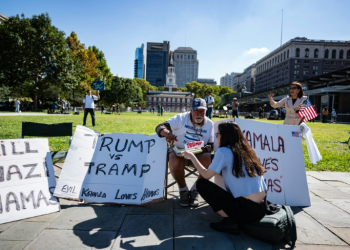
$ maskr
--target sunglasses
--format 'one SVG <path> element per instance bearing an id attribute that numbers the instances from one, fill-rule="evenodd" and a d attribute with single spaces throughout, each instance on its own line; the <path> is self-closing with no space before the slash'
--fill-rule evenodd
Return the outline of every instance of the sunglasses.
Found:
<path id="1" fill-rule="evenodd" d="M 290 89 L 298 89 L 298 87 L 290 87 Z"/>
<path id="2" fill-rule="evenodd" d="M 220 136 L 220 134 L 221 133 L 217 132 L 216 131 L 215 135 L 217 138 L 219 134 Z"/>

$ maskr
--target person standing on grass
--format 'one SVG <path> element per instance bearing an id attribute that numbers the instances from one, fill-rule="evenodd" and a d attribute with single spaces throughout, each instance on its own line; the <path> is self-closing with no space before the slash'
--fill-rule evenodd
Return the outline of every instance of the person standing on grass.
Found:
<path id="1" fill-rule="evenodd" d="M 336 121 L 336 113 L 335 109 L 333 109 L 331 114 L 332 118 L 331 119 L 334 124 Z"/>
<path id="2" fill-rule="evenodd" d="M 103 114 L 105 109 L 104 104 L 101 104 L 101 114 Z"/>
<path id="3" fill-rule="evenodd" d="M 229 122 L 218 124 L 218 131 L 215 135 L 217 139 L 219 147 L 208 169 L 200 163 L 193 153 L 186 151 L 184 153 L 184 158 L 192 161 L 199 174 L 204 178 L 197 180 L 197 190 L 202 197 L 212 208 L 216 212 L 224 219 L 219 222 L 214 222 L 210 223 L 210 227 L 216 231 L 225 232 L 232 234 L 239 234 L 239 230 L 238 223 L 251 223 L 258 221 L 264 217 L 267 209 L 265 203 L 267 186 L 266 186 L 263 175 L 265 171 L 254 151 L 243 134 L 236 122 Z M 226 190 L 209 181 L 215 174 L 221 174 L 223 178 Z"/>
<path id="4" fill-rule="evenodd" d="M 161 112 L 161 105 L 158 105 L 158 111 L 157 109 L 158 113 L 157 116 L 160 116 Z"/>
<path id="5" fill-rule="evenodd" d="M 90 113 L 92 120 L 92 124 L 94 128 L 95 126 L 95 105 L 94 101 L 95 101 L 99 100 L 100 96 L 99 95 L 99 89 L 97 92 L 97 96 L 95 96 L 91 94 L 91 90 L 87 90 L 87 94 L 84 98 L 83 100 L 84 106 L 83 105 L 84 111 L 83 126 L 86 126 L 86 119 L 88 114 Z"/>
<path id="6" fill-rule="evenodd" d="M 120 115 L 120 104 L 118 102 L 116 107 L 117 111 L 117 114 Z"/>
<path id="7" fill-rule="evenodd" d="M 52 113 L 55 114 L 55 109 L 56 111 L 57 106 L 59 106 L 55 100 L 54 100 L 52 104 Z"/>
<path id="8" fill-rule="evenodd" d="M 239 104 L 237 100 L 237 98 L 233 98 L 232 107 L 232 118 L 236 117 L 239 118 L 238 113 Z"/>
<path id="9" fill-rule="evenodd" d="M 206 100 L 207 106 L 206 116 L 210 119 L 212 118 L 213 107 L 214 103 L 214 99 L 211 95 L 211 91 L 209 90 L 207 90 L 206 93 L 205 102 Z"/>
<path id="10" fill-rule="evenodd" d="M 15 112 L 18 113 L 19 113 L 20 109 L 20 102 L 17 98 L 16 100 L 15 103 Z"/>
<path id="11" fill-rule="evenodd" d="M 322 111 L 322 123 L 327 123 L 328 121 L 328 117 L 327 119 L 328 113 L 329 113 L 327 108 L 325 107 Z"/>
<path id="12" fill-rule="evenodd" d="M 161 106 L 161 116 L 163 116 L 164 108 L 165 107 Z"/>

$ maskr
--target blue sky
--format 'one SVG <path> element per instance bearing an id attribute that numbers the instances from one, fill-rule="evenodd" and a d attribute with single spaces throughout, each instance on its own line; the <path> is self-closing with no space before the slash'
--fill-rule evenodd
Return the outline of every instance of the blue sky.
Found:
<path id="1" fill-rule="evenodd" d="M 170 41 L 171 51 L 185 45 L 197 50 L 199 62 L 199 78 L 213 78 L 219 82 L 221 76 L 231 72 L 241 72 L 248 66 L 279 46 L 281 35 L 281 11 L 284 10 L 283 43 L 297 36 L 313 39 L 338 40 L 350 40 L 349 16 L 350 1 L 344 0 L 279 0 L 211 0 L 164 1 L 153 0 L 103 1 L 77 0 L 43 1 L 35 0 L 24 0 L 1 1 L 0 8 L 0 13 L 9 16 L 24 13 L 26 17 L 47 12 L 51 18 L 53 25 L 63 31 L 68 35 L 73 31 L 77 33 L 79 40 L 88 46 L 93 45 L 103 51 L 113 74 L 132 78 L 135 53 L 135 49 L 143 43 Z"/>

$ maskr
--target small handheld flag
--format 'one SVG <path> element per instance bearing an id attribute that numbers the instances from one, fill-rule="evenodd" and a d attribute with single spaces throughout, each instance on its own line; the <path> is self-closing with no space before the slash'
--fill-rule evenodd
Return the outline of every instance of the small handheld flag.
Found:
<path id="1" fill-rule="evenodd" d="M 305 122 L 310 120 L 313 119 L 318 116 L 318 115 L 314 107 L 309 99 L 306 99 L 301 106 L 301 107 L 298 113 L 298 115 L 301 119 L 304 115 L 305 117 L 304 122 L 305 120 Z"/>

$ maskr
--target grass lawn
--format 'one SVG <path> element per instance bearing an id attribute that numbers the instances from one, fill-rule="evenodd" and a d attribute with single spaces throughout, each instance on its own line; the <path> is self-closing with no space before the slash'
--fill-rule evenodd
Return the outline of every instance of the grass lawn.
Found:
<path id="1" fill-rule="evenodd" d="M 319 149 L 323 159 L 315 165 L 311 164 L 309 159 L 305 140 L 303 140 L 303 147 L 306 170 L 323 171 L 337 171 L 350 172 L 350 150 L 347 144 L 342 144 L 338 142 L 347 140 L 349 137 L 350 125 L 336 124 L 312 123 L 307 123 L 313 133 L 313 137 Z M 155 133 L 155 129 L 156 125 L 175 115 L 175 113 L 164 113 L 164 117 L 160 117 L 155 114 L 147 113 L 138 114 L 134 112 L 126 113 L 122 113 L 122 115 L 107 115 L 96 112 L 96 130 L 102 133 L 124 133 L 151 134 Z M 48 123 L 73 122 L 74 131 L 77 125 L 82 125 L 83 115 L 59 115 L 37 116 L 0 116 L 0 139 L 12 139 L 21 137 L 21 121 L 44 123 Z M 52 150 L 67 150 L 69 137 L 57 137 L 55 138 L 49 138 L 50 146 Z M 282 121 L 267 121 L 266 119 L 262 121 L 282 124 Z M 88 127 L 92 128 L 90 116 L 87 121 Z M 214 118 L 213 121 L 221 120 L 218 118 Z"/>

